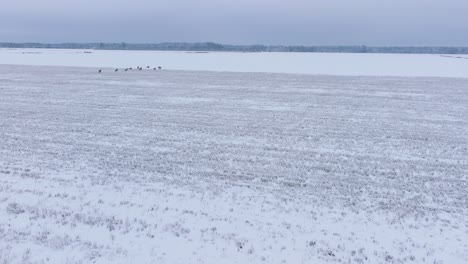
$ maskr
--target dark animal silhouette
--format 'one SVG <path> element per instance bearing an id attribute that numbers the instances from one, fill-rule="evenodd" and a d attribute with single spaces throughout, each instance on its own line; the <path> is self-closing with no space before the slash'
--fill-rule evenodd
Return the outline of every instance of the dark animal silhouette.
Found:
<path id="1" fill-rule="evenodd" d="M 160 66 L 158 66 L 158 69 L 161 70 L 163 68 Z"/>
<path id="2" fill-rule="evenodd" d="M 116 68 L 115 71 L 116 73 L 118 70 L 118 68 Z"/>
<path id="3" fill-rule="evenodd" d="M 102 71 L 102 69 L 100 69 L 99 68 L 98 73 L 101 73 Z"/>

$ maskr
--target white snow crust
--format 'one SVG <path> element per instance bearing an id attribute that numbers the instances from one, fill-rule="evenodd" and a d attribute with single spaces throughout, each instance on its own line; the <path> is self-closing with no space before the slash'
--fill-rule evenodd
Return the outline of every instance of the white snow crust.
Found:
<path id="1" fill-rule="evenodd" d="M 436 77 L 453 77 L 468 78 L 468 58 L 464 55 L 404 54 L 368 54 L 346 53 L 284 53 L 276 52 L 250 53 L 228 52 L 186 52 L 164 51 L 72 50 L 62 49 L 0 49 L 0 64 L 41 65 L 62 66 L 99 67 L 116 67 L 123 68 L 141 66 L 161 66 L 166 69 L 179 70 L 214 71 L 241 72 L 263 72 L 332 75 L 361 76 L 413 76 Z"/>
<path id="2" fill-rule="evenodd" d="M 444 78 L 319 76 L 260 73 L 224 73 L 192 71 L 150 70 L 124 72 L 106 68 L 99 75 L 96 68 L 25 66 L 2 65 L 0 69 L 0 263 L 355 263 L 468 263 L 468 79 Z"/>

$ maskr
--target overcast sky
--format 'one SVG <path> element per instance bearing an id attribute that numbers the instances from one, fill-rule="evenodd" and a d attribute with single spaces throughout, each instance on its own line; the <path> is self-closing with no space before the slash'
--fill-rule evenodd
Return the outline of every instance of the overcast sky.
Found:
<path id="1" fill-rule="evenodd" d="M 177 42 L 195 42 L 210 41 L 231 44 L 275 44 L 298 45 L 349 45 L 353 44 L 376 45 L 431 45 L 468 46 L 468 0 L 72 0 L 2 0 L 0 4 L 0 42 L 128 42 L 132 43 Z"/>

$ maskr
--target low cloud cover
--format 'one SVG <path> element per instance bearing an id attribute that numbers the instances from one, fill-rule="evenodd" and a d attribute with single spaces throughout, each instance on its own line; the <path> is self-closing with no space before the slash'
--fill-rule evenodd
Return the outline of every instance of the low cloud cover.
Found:
<path id="1" fill-rule="evenodd" d="M 77 0 L 73 1 L 57 0 L 19 0 L 2 3 L 0 10 L 0 42 L 131 42 L 135 43 L 164 42 L 188 42 L 211 41 L 223 43 L 242 44 L 328 45 L 391 45 L 468 46 L 468 0 L 358 0 L 354 1 L 336 0 L 320 0 L 316 1 L 296 0 L 287 1 L 267 0 L 248 1 L 208 0 L 189 1 L 113 0 Z"/>

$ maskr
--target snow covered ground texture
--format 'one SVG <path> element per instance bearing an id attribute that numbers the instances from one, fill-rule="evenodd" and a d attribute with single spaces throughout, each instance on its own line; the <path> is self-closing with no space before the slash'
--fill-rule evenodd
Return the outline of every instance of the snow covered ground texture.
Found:
<path id="1" fill-rule="evenodd" d="M 81 50 L 59 49 L 0 49 L 0 64 L 35 65 L 87 67 L 118 67 L 123 68 L 141 66 L 161 66 L 165 69 L 178 70 L 243 72 L 263 72 L 332 75 L 361 76 L 371 76 L 445 77 L 468 78 L 468 56 L 452 54 L 448 55 L 426 54 L 373 54 L 351 53 L 311 53 L 255 52 L 251 53 L 229 52 L 195 52 L 173 51 L 142 51 L 120 50 Z"/>
<path id="2" fill-rule="evenodd" d="M 186 71 L 150 71 L 114 72 L 107 68 L 101 75 L 93 68 L 18 66 L 1 65 L 0 70 L 0 263 L 468 263 L 468 78 L 351 77 L 248 73 L 222 73 Z"/>

